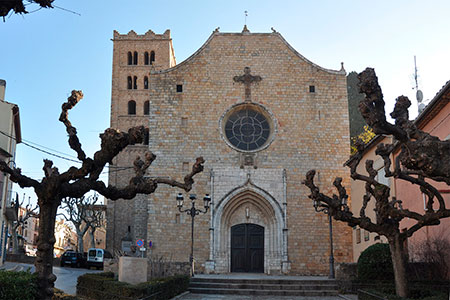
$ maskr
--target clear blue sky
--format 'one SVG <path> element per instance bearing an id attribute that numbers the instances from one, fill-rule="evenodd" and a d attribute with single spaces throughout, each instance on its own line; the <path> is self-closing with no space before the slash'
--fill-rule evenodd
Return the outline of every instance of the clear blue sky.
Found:
<path id="1" fill-rule="evenodd" d="M 80 13 L 81 16 L 59 9 L 43 9 L 25 16 L 13 15 L 0 24 L 0 78 L 7 81 L 6 100 L 19 105 L 23 139 L 74 156 L 74 152 L 68 147 L 65 128 L 58 120 L 61 105 L 73 89 L 83 90 L 85 97 L 70 114 L 70 119 L 78 130 L 80 139 L 87 153 L 91 156 L 99 147 L 98 134 L 109 126 L 112 59 L 112 34 L 114 29 L 124 34 L 133 29 L 140 35 L 150 29 L 159 34 L 170 28 L 178 64 L 196 51 L 206 40 L 217 26 L 221 32 L 240 32 L 244 24 L 244 10 L 248 11 L 247 24 L 251 32 L 270 32 L 271 26 L 278 30 L 294 48 L 308 59 L 325 68 L 339 69 L 342 61 L 347 71 L 361 71 L 368 66 L 375 68 L 387 102 L 391 111 L 395 97 L 404 94 L 414 101 L 415 93 L 413 89 L 414 56 L 416 54 L 419 72 L 419 88 L 423 90 L 425 100 L 432 98 L 450 77 L 450 40 L 448 34 L 450 27 L 450 1 L 422 1 L 407 0 L 385 1 L 320 1 L 273 1 L 259 0 L 195 1 L 103 0 L 87 1 L 55 0 L 54 5 Z M 70 166 L 70 162 L 52 157 L 23 145 L 18 145 L 16 162 L 26 175 L 35 178 L 42 178 L 42 159 L 50 157 L 62 172 Z M 35 197 L 31 189 L 26 189 L 27 196 Z M 414 118 L 418 109 L 414 106 L 411 110 Z M 15 188 L 21 194 L 25 191 Z M 37 6 L 29 6 L 32 11 Z"/>

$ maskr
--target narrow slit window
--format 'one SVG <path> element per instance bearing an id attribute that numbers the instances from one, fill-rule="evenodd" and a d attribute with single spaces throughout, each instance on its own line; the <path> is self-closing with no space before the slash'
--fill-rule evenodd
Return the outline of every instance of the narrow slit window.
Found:
<path id="1" fill-rule="evenodd" d="M 144 89 L 148 89 L 148 78 L 146 75 L 144 78 Z"/>
<path id="2" fill-rule="evenodd" d="M 130 100 L 128 103 L 128 115 L 135 115 L 136 113 L 136 102 L 134 100 Z"/>
<path id="3" fill-rule="evenodd" d="M 146 130 L 144 139 L 143 144 L 144 145 L 149 145 L 149 130 Z"/>
<path id="4" fill-rule="evenodd" d="M 128 89 L 132 89 L 132 78 L 133 77 L 129 76 L 127 78 L 127 87 Z"/>
<path id="5" fill-rule="evenodd" d="M 188 124 L 188 118 L 186 117 L 182 117 L 181 120 L 181 127 L 184 129 L 186 129 Z"/>
<path id="6" fill-rule="evenodd" d="M 144 102 L 144 115 L 149 115 L 150 105 L 150 104 L 148 100 Z"/>
<path id="7" fill-rule="evenodd" d="M 177 93 L 179 93 L 183 92 L 183 85 L 179 84 L 180 85 L 176 85 L 176 89 Z"/>
<path id="8" fill-rule="evenodd" d="M 144 54 L 144 63 L 145 65 L 149 65 L 149 54 L 150 53 L 146 52 Z"/>
<path id="9" fill-rule="evenodd" d="M 134 54 L 134 58 L 133 56 L 134 60 L 134 62 L 133 60 L 134 65 L 138 65 L 138 52 L 135 51 Z"/>
<path id="10" fill-rule="evenodd" d="M 314 85 L 310 85 L 309 88 L 309 92 L 311 93 L 315 93 L 315 86 Z"/>
<path id="11" fill-rule="evenodd" d="M 153 51 L 151 51 L 150 56 L 150 64 L 153 64 L 155 61 L 155 52 Z"/>
<path id="12" fill-rule="evenodd" d="M 133 81 L 133 89 L 137 89 L 137 76 L 134 76 Z"/>
<path id="13" fill-rule="evenodd" d="M 128 65 L 132 65 L 133 61 L 132 54 L 131 52 L 128 52 Z"/>

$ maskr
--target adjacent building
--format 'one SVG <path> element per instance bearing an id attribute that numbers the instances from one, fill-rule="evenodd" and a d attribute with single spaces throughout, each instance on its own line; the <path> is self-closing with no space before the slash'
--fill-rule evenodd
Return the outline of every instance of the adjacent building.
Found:
<path id="1" fill-rule="evenodd" d="M 65 251 L 70 250 L 76 251 L 77 239 L 77 235 L 72 229 L 71 225 L 65 222 L 65 220 L 61 218 L 55 222 L 55 234 L 54 255 L 59 258 Z"/>
<path id="2" fill-rule="evenodd" d="M 6 81 L 0 79 L 0 160 L 4 161 L 11 166 L 15 166 L 15 156 L 16 144 L 21 143 L 21 133 L 19 109 L 17 105 L 5 101 L 5 97 Z M 16 209 L 14 208 L 12 190 L 12 182 L 9 178 L 9 176 L 2 172 L 0 172 L 0 265 L 2 265 L 5 259 L 8 234 L 8 230 L 17 217 Z"/>
<path id="3" fill-rule="evenodd" d="M 364 162 L 369 159 L 374 161 L 373 165 L 374 169 L 378 171 L 377 180 L 382 183 L 390 187 L 391 196 L 401 200 L 403 207 L 421 214 L 425 213 L 426 209 L 425 204 L 425 198 L 418 186 L 397 178 L 385 178 L 383 159 L 379 156 L 375 155 L 375 151 L 378 144 L 383 143 L 392 143 L 392 137 L 377 136 L 369 143 L 364 151 L 364 156 L 361 163 L 358 167 L 357 171 L 362 174 L 366 174 Z M 414 121 L 417 128 L 437 137 L 441 140 L 450 140 L 450 80 L 443 87 L 429 103 Z M 409 257 L 414 260 L 420 260 L 418 253 L 421 243 L 438 239 L 447 240 L 450 244 L 450 218 L 442 219 L 438 226 L 433 226 L 423 227 L 408 239 Z M 361 252 L 371 245 L 378 242 L 387 242 L 385 238 L 356 227 L 353 227 L 353 247 L 354 261 L 357 261 Z M 364 182 L 360 181 L 352 181 L 351 186 L 352 212 L 358 216 L 362 205 L 362 200 L 365 193 Z M 437 188 L 442 195 L 446 203 L 446 207 L 450 207 L 450 187 L 445 183 L 428 180 L 432 185 Z M 366 210 L 367 215 L 375 220 L 374 205 L 372 200 Z M 413 220 L 404 219 L 401 224 L 401 229 L 409 227 L 413 224 Z M 400 149 L 398 149 L 392 156 L 391 160 L 393 162 Z M 450 267 L 450 260 L 448 264 Z"/>

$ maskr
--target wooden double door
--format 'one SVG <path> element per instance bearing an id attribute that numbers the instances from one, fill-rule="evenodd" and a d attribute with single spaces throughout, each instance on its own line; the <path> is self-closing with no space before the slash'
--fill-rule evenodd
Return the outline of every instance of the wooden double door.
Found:
<path id="1" fill-rule="evenodd" d="M 231 272 L 239 272 L 262 273 L 264 272 L 264 227 L 254 224 L 239 224 L 231 227 Z"/>

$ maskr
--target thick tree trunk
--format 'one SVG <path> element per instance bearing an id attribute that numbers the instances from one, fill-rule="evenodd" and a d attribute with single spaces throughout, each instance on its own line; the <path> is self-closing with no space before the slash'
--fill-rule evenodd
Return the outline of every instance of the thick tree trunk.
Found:
<path id="1" fill-rule="evenodd" d="M 56 281 L 56 276 L 52 273 L 53 267 L 53 252 L 55 241 L 54 232 L 57 209 L 59 205 L 59 201 L 53 200 L 55 201 L 39 201 L 40 205 L 40 219 L 39 234 L 37 246 L 37 257 L 35 261 L 36 272 L 38 273 L 38 286 L 39 292 L 38 299 L 47 300 L 51 300 L 53 295 L 54 282 Z"/>
<path id="2" fill-rule="evenodd" d="M 405 238 L 403 238 L 399 235 L 395 235 L 394 237 L 389 238 L 389 242 L 391 255 L 393 264 L 395 283 L 396 292 L 397 296 L 404 297 L 406 298 L 408 295 L 408 287 L 406 271 L 406 260 L 407 254 L 404 247 Z"/>
<path id="3" fill-rule="evenodd" d="M 96 230 L 95 228 L 91 228 L 91 230 L 89 232 L 90 236 L 91 248 L 96 248 L 95 245 L 96 247 L 95 242 L 95 230 Z"/>
<path id="4" fill-rule="evenodd" d="M 12 254 L 19 254 L 18 238 L 17 229 L 15 226 L 11 225 L 11 230 L 12 248 Z"/>
<path id="5" fill-rule="evenodd" d="M 77 251 L 80 252 L 85 252 L 83 251 L 84 249 L 83 238 L 85 231 L 82 231 L 79 226 L 77 228 L 76 226 L 77 240 Z"/>

